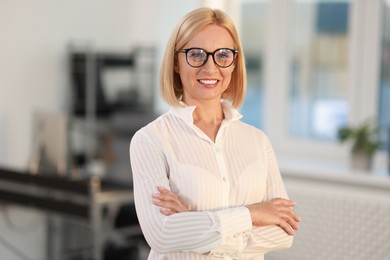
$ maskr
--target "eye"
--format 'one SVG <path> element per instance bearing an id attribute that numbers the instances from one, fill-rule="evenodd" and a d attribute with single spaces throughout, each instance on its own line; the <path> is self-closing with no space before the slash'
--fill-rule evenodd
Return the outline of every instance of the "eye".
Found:
<path id="1" fill-rule="evenodd" d="M 204 51 L 202 50 L 190 50 L 187 55 L 189 59 L 190 58 L 196 60 L 203 59 L 204 55 Z"/>
<path id="2" fill-rule="evenodd" d="M 229 50 L 221 50 L 217 52 L 216 57 L 218 59 L 230 59 L 231 55 L 232 57 L 232 52 Z"/>

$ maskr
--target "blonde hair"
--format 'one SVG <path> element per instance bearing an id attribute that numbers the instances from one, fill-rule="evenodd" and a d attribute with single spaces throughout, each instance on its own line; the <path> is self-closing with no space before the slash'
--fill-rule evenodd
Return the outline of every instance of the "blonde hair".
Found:
<path id="1" fill-rule="evenodd" d="M 179 99 L 183 93 L 182 85 L 179 74 L 175 72 L 174 67 L 177 60 L 176 51 L 183 48 L 195 35 L 207 26 L 214 24 L 222 27 L 226 29 L 233 39 L 234 45 L 238 52 L 235 62 L 235 67 L 232 73 L 231 81 L 226 91 L 222 94 L 222 98 L 230 102 L 236 108 L 240 107 L 245 96 L 246 88 L 246 74 L 245 61 L 241 44 L 237 31 L 231 19 L 223 12 L 217 9 L 203 8 L 199 8 L 189 13 L 182 18 L 173 30 L 166 47 L 160 71 L 160 91 L 162 96 L 167 103 L 173 106 L 179 106 Z"/>

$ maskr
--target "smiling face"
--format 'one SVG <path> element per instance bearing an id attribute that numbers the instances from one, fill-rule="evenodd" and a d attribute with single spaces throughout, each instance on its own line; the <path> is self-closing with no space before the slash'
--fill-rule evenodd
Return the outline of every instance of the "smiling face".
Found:
<path id="1" fill-rule="evenodd" d="M 198 68 L 191 67 L 187 62 L 185 53 L 178 53 L 178 62 L 175 67 L 175 72 L 179 73 L 183 88 L 183 101 L 188 105 L 195 105 L 199 103 L 214 101 L 215 102 L 219 102 L 222 94 L 227 88 L 231 80 L 231 75 L 234 69 L 234 62 L 230 67 L 224 68 L 218 67 L 214 62 L 212 55 L 209 55 L 206 63 L 202 66 Z M 208 25 L 183 47 L 183 49 L 194 48 L 201 48 L 208 52 L 213 52 L 220 48 L 225 48 L 234 49 L 234 42 L 228 31 L 222 27 L 215 25 Z"/>

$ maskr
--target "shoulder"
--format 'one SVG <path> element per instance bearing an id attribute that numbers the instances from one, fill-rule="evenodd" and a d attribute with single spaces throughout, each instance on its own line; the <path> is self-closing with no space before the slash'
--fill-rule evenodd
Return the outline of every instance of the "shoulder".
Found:
<path id="1" fill-rule="evenodd" d="M 257 138 L 267 138 L 266 134 L 260 129 L 251 125 L 241 121 L 242 120 L 238 120 L 233 123 L 233 128 L 235 128 L 235 130 L 240 132 L 241 134 L 245 134 L 253 136 Z"/>
<path id="2" fill-rule="evenodd" d="M 231 130 L 231 134 L 238 140 L 249 145 L 254 145 L 259 148 L 263 149 L 268 150 L 272 147 L 271 143 L 266 133 L 262 130 L 258 128 L 243 122 L 239 120 L 240 121 L 235 121 L 232 125 Z"/>

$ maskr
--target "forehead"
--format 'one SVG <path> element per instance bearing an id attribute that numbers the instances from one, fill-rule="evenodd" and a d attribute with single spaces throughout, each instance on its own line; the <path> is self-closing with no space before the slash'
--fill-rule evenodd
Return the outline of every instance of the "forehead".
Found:
<path id="1" fill-rule="evenodd" d="M 185 48 L 199 47 L 204 49 L 207 51 L 213 51 L 219 48 L 234 48 L 234 42 L 232 38 L 227 29 L 217 25 L 208 25 L 198 33 L 194 37 L 194 38 L 185 45 Z"/>

